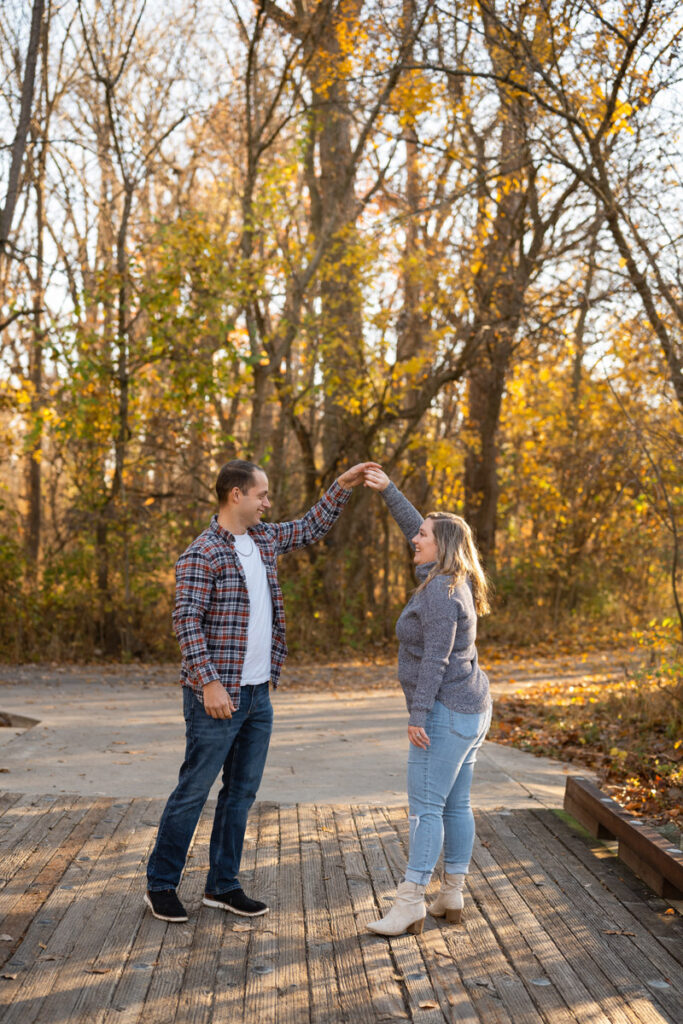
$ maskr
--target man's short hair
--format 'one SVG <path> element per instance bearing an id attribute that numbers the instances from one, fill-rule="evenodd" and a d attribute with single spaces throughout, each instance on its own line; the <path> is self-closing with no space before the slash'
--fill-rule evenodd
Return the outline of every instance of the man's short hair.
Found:
<path id="1" fill-rule="evenodd" d="M 249 461 L 238 459 L 233 459 L 226 463 L 219 472 L 215 487 L 220 507 L 227 503 L 229 494 L 234 487 L 238 487 L 242 493 L 246 493 L 254 480 L 254 474 L 260 467 Z"/>

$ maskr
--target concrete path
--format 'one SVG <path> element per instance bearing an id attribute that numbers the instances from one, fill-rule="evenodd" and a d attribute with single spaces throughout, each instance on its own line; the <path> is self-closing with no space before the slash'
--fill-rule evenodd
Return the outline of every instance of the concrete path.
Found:
<path id="1" fill-rule="evenodd" d="M 71 793 L 127 797 L 166 797 L 173 787 L 182 758 L 184 740 L 180 689 L 176 682 L 177 668 L 169 666 L 0 667 L 0 707 L 18 727 L 0 729 L 0 789 L 28 793 Z M 268 762 L 258 799 L 283 804 L 299 803 L 404 805 L 407 746 L 405 706 L 400 688 L 381 685 L 392 681 L 393 666 L 382 666 L 365 678 L 359 667 L 360 691 L 335 685 L 335 665 L 307 669 L 294 666 L 288 669 L 284 685 L 273 695 L 275 726 Z M 473 804 L 480 809 L 561 807 L 567 773 L 591 776 L 586 770 L 488 742 L 480 752 L 473 792 Z M 515 671 L 515 679 L 497 680 L 493 670 L 492 685 L 494 695 L 537 682 L 544 671 Z M 315 675 L 317 690 L 307 691 L 306 673 Z M 606 659 L 603 671 L 613 663 Z"/>

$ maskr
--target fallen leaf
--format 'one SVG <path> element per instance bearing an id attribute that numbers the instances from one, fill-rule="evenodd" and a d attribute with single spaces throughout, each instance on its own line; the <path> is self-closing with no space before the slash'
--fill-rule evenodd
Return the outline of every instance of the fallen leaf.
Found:
<path id="1" fill-rule="evenodd" d="M 621 930 L 604 930 L 602 934 L 611 935 L 617 935 L 630 936 L 635 937 L 635 933 L 629 931 Z"/>
<path id="2" fill-rule="evenodd" d="M 432 1001 L 427 1001 L 419 1003 L 419 1008 L 426 1009 L 438 1009 L 440 1005 L 436 1002 Z"/>
<path id="3" fill-rule="evenodd" d="M 13 980 L 17 978 L 17 973 L 3 973 L 1 977 L 8 980 Z"/>
<path id="4" fill-rule="evenodd" d="M 103 974 L 110 973 L 111 969 L 107 968 L 99 967 L 92 967 L 94 968 L 86 969 L 86 973 L 95 974 Z"/>
<path id="5" fill-rule="evenodd" d="M 5 933 L 6 934 L 0 934 L 0 941 L 12 941 L 13 937 L 9 934 Z"/>
<path id="6" fill-rule="evenodd" d="M 233 932 L 248 932 L 252 930 L 252 925 L 246 924 L 235 924 L 232 929 Z"/>
<path id="7" fill-rule="evenodd" d="M 669 908 L 663 913 L 666 915 L 673 915 L 675 914 L 675 910 L 673 908 Z"/>

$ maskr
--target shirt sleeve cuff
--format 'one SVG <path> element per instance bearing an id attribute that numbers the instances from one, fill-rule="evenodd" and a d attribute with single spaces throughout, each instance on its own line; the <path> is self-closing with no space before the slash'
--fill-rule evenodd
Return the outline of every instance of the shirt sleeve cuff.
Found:
<path id="1" fill-rule="evenodd" d="M 207 662 L 203 665 L 195 668 L 196 677 L 203 687 L 211 683 L 221 681 L 216 672 L 213 666 L 210 662 Z"/>
<path id="2" fill-rule="evenodd" d="M 409 718 L 409 726 L 416 727 L 420 727 L 424 728 L 428 712 L 416 709 L 416 710 L 411 711 Z"/>
<path id="3" fill-rule="evenodd" d="M 350 497 L 352 493 L 352 488 L 346 488 L 339 484 L 337 480 L 335 480 L 327 491 L 327 495 L 337 503 L 345 503 Z"/>

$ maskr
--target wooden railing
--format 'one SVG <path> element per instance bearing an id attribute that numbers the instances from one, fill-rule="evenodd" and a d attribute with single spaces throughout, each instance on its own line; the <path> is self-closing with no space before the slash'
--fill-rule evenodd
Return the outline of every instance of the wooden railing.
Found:
<path id="1" fill-rule="evenodd" d="M 594 837 L 618 840 L 618 857 L 659 896 L 676 900 L 683 899 L 683 852 L 650 826 L 629 814 L 618 802 L 607 796 L 590 781 L 582 777 L 567 777 L 564 800 L 564 809 L 581 823 Z"/>

